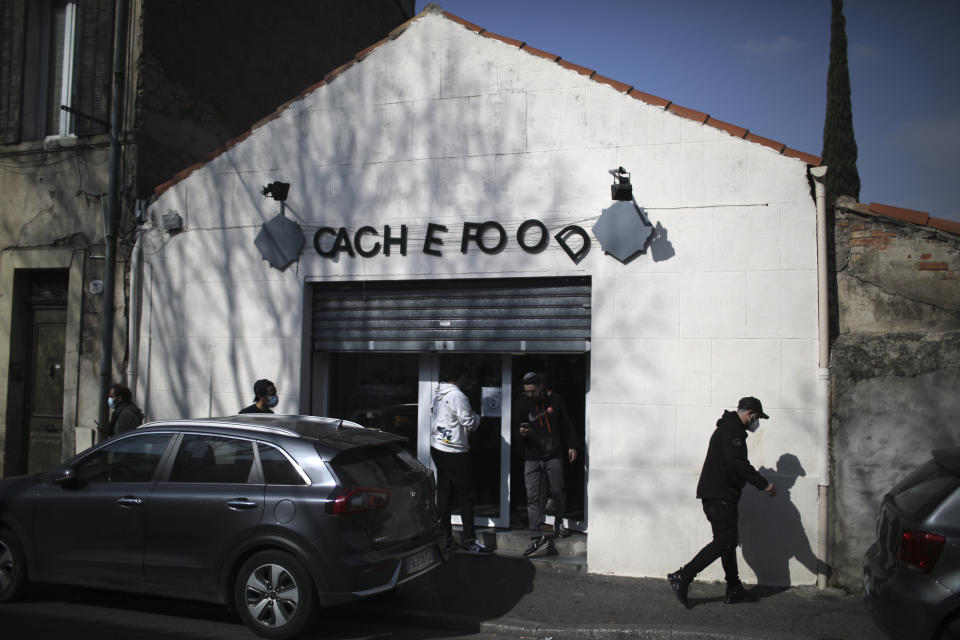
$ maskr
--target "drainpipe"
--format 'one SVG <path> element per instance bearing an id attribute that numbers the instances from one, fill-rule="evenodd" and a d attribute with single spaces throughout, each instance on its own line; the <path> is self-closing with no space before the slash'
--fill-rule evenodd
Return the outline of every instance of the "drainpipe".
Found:
<path id="1" fill-rule="evenodd" d="M 126 386 L 131 389 L 135 398 L 139 363 L 139 322 L 142 300 L 141 291 L 142 287 L 141 276 L 143 257 L 143 229 L 139 228 L 137 234 L 131 258 L 130 307 L 128 321 L 128 363 L 126 375 Z"/>
<path id="2" fill-rule="evenodd" d="M 822 471 L 821 482 L 818 486 L 818 500 L 819 522 L 817 541 L 817 556 L 818 560 L 817 585 L 819 590 L 827 589 L 829 519 L 829 484 L 830 480 L 829 459 L 830 412 L 829 391 L 829 317 L 827 216 L 825 198 L 825 176 L 827 172 L 827 166 L 818 166 L 809 170 L 814 179 L 817 217 L 817 265 L 818 287 L 818 340 L 819 344 L 818 359 L 817 387 L 821 411 L 821 427 L 825 436 L 820 458 L 820 467 Z"/>
<path id="3" fill-rule="evenodd" d="M 101 329 L 100 388 L 98 423 L 100 429 L 105 428 L 109 421 L 109 409 L 107 403 L 112 374 L 112 345 L 114 325 L 113 317 L 114 309 L 116 260 L 115 256 L 119 201 L 121 152 L 119 142 L 122 110 L 121 95 L 125 57 L 128 14 L 128 0 L 117 0 L 117 14 L 111 99 L 111 112 L 108 201 L 105 223 L 105 245 L 104 284 Z"/>

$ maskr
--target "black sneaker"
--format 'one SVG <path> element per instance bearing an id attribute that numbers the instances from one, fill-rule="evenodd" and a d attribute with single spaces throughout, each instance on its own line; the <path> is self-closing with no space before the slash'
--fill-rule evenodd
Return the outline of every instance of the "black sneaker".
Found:
<path id="1" fill-rule="evenodd" d="M 689 581 L 685 580 L 680 569 L 678 571 L 667 575 L 667 579 L 671 588 L 679 601 L 687 608 L 689 608 L 688 601 L 688 593 Z"/>
<path id="2" fill-rule="evenodd" d="M 530 543 L 526 550 L 523 553 L 523 557 L 534 557 L 546 554 L 549 550 L 550 539 L 545 536 L 540 536 L 538 537 L 532 538 Z"/>
<path id="3" fill-rule="evenodd" d="M 736 584 L 728 584 L 726 589 L 724 601 L 727 604 L 734 604 L 743 601 L 746 595 L 746 591 L 742 583 L 738 581 Z"/>
<path id="4" fill-rule="evenodd" d="M 571 534 L 570 530 L 566 527 L 562 519 L 559 518 L 555 520 L 554 531 L 557 537 L 564 538 L 569 537 Z"/>

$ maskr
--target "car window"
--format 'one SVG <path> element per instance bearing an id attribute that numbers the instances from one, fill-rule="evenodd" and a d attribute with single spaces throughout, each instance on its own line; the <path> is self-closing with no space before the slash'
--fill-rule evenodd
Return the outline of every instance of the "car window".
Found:
<path id="1" fill-rule="evenodd" d="M 258 443 L 260 461 L 265 483 L 272 485 L 302 485 L 306 484 L 300 474 L 283 453 L 275 447 L 264 443 Z"/>
<path id="2" fill-rule="evenodd" d="M 183 437 L 177 452 L 170 475 L 170 482 L 209 483 L 245 483 L 249 481 L 253 464 L 253 449 L 250 441 L 224 437 L 194 434 L 187 434 Z"/>
<path id="3" fill-rule="evenodd" d="M 343 483 L 354 486 L 381 487 L 405 483 L 413 474 L 418 475 L 424 468 L 398 444 L 354 448 L 343 452 L 333 458 L 331 465 Z"/>
<path id="4" fill-rule="evenodd" d="M 913 516 L 917 516 L 939 504 L 947 496 L 960 487 L 960 476 L 947 469 L 932 459 L 913 472 L 893 488 L 889 494 L 895 505 L 906 514 Z"/>
<path id="5" fill-rule="evenodd" d="M 76 479 L 82 484 L 93 482 L 127 483 L 134 482 L 147 482 L 151 480 L 170 439 L 171 434 L 142 434 L 127 437 L 109 443 L 82 460 L 76 467 Z"/>

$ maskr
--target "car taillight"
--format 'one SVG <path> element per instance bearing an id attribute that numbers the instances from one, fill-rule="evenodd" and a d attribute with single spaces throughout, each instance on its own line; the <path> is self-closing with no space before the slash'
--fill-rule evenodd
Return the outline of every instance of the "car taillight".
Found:
<path id="1" fill-rule="evenodd" d="M 898 552 L 898 559 L 909 567 L 924 573 L 929 573 L 936 563 L 945 545 L 946 539 L 943 535 L 916 530 L 907 529 L 902 532 Z"/>
<path id="2" fill-rule="evenodd" d="M 388 503 L 389 493 L 388 489 L 374 488 L 352 488 L 343 490 L 334 497 L 330 505 L 330 512 L 334 515 L 343 515 L 378 509 L 383 507 Z"/>

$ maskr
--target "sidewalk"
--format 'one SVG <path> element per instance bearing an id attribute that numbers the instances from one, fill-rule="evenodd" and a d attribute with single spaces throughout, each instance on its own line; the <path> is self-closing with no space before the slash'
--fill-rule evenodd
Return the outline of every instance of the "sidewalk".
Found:
<path id="1" fill-rule="evenodd" d="M 728 605 L 723 602 L 724 584 L 698 582 L 691 586 L 689 611 L 678 602 L 665 579 L 612 577 L 584 573 L 570 562 L 523 558 L 518 551 L 502 550 L 489 557 L 454 555 L 444 566 L 385 595 L 344 607 L 343 613 L 422 626 L 502 635 L 507 638 L 534 638 L 607 640 L 613 638 L 724 640 L 886 640 L 867 615 L 861 598 L 836 591 L 818 592 L 815 587 L 774 588 L 756 587 L 750 590 L 754 601 Z"/>

